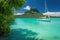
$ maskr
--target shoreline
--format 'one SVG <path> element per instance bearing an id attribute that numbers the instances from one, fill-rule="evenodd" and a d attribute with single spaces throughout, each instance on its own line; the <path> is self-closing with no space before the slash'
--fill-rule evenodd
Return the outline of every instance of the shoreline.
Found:
<path id="1" fill-rule="evenodd" d="M 20 15 L 15 15 L 16 18 L 40 18 L 38 16 L 34 17 L 35 16 L 28 17 L 26 16 L 24 17 Z M 50 16 L 50 18 L 60 18 L 60 16 Z M 39 16 L 42 17 L 44 16 Z"/>

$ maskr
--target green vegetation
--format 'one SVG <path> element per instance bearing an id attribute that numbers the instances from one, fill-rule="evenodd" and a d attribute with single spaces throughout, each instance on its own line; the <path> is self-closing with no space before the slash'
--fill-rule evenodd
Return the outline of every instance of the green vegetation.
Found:
<path id="1" fill-rule="evenodd" d="M 24 0 L 0 0 L 0 36 L 4 36 L 8 34 L 9 34 L 10 30 L 10 26 L 9 28 L 11 22 L 14 20 L 14 13 L 13 9 L 14 9 L 18 10 L 21 6 L 22 7 L 23 4 L 24 6 L 25 2 Z"/>
<path id="2" fill-rule="evenodd" d="M 60 16 L 49 16 L 52 18 L 60 18 Z"/>
<path id="3" fill-rule="evenodd" d="M 26 13 L 22 15 L 15 15 L 15 17 L 26 18 L 38 18 L 44 16 L 42 14 L 38 13 L 30 14 L 32 13 Z"/>
<path id="4" fill-rule="evenodd" d="M 26 12 L 24 13 L 26 14 L 20 15 L 16 15 L 16 17 L 25 18 L 38 18 L 44 16 L 35 8 L 31 8 L 31 10 Z"/>

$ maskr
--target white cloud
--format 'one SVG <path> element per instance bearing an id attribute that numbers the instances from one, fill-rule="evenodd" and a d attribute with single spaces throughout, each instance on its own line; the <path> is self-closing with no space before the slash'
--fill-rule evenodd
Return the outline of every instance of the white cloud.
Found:
<path id="1" fill-rule="evenodd" d="M 23 9 L 30 10 L 31 9 L 30 6 L 27 6 Z"/>
<path id="2" fill-rule="evenodd" d="M 60 16 L 60 12 L 45 12 L 47 13 L 43 13 L 43 15 L 47 15 L 54 16 Z"/>

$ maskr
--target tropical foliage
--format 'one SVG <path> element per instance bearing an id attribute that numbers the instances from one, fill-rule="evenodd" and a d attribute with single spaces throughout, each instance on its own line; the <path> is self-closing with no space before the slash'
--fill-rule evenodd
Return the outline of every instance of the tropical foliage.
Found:
<path id="1" fill-rule="evenodd" d="M 5 36 L 3 35 L 9 34 L 10 30 L 10 26 L 9 28 L 10 24 L 14 18 L 14 13 L 13 9 L 14 9 L 18 10 L 21 6 L 22 7 L 23 4 L 24 6 L 25 2 L 24 0 L 0 0 L 0 36 Z"/>

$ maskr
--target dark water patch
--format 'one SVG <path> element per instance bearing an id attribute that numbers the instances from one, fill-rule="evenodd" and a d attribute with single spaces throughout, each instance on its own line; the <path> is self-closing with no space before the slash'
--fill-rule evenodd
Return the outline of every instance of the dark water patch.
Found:
<path id="1" fill-rule="evenodd" d="M 35 37 L 33 36 L 37 36 L 38 34 L 30 30 L 24 29 L 12 29 L 10 35 L 6 37 L 0 37 L 0 40 L 31 40 L 29 39 L 34 40 L 35 40 Z M 33 37 L 31 37 L 32 35 Z M 28 36 L 29 36 L 29 37 L 28 38 Z"/>
<path id="2" fill-rule="evenodd" d="M 59 36 L 55 36 L 52 38 L 56 39 L 60 39 L 60 37 Z"/>

